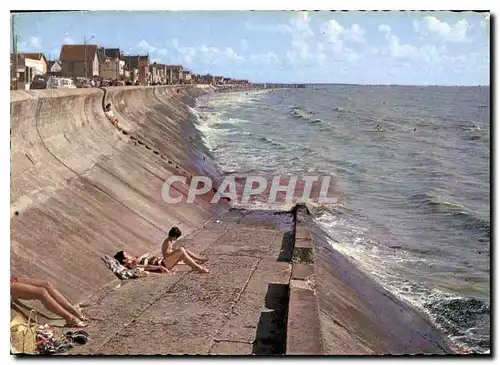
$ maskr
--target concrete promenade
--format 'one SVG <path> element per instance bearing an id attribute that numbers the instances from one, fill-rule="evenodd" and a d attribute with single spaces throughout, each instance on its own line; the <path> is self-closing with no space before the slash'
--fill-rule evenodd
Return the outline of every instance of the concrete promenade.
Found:
<path id="1" fill-rule="evenodd" d="M 210 259 L 206 266 L 212 271 L 208 274 L 197 274 L 190 271 L 186 265 L 179 265 L 176 275 L 165 275 L 153 274 L 149 277 L 121 282 L 117 279 L 101 292 L 94 295 L 88 302 L 84 312 L 90 317 L 89 332 L 93 339 L 86 345 L 75 348 L 70 354 L 225 354 L 238 355 L 261 354 L 285 354 L 286 314 L 288 303 L 288 288 L 291 272 L 291 231 L 293 227 L 293 217 L 291 213 L 281 213 L 233 210 L 212 220 L 179 242 L 190 250 L 204 254 Z"/>

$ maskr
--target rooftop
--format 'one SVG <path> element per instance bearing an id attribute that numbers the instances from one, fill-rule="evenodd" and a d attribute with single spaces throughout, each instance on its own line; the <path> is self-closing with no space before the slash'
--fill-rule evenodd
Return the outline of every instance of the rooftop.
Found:
<path id="1" fill-rule="evenodd" d="M 80 61 L 85 61 L 85 56 L 87 61 L 91 61 L 93 60 L 98 49 L 97 45 L 63 45 L 61 49 L 60 58 L 59 56 L 60 61 L 72 61 L 76 62 Z"/>
<path id="2" fill-rule="evenodd" d="M 36 60 L 40 60 L 45 57 L 43 53 L 17 53 L 21 56 L 25 58 Z"/>
<path id="3" fill-rule="evenodd" d="M 113 59 L 120 59 L 121 55 L 122 55 L 119 48 L 106 48 L 102 47 L 98 49 L 99 56 L 100 58 L 105 56 Z"/>
<path id="4" fill-rule="evenodd" d="M 124 55 L 120 58 L 125 62 L 125 67 L 127 68 L 134 69 L 139 68 L 139 61 L 148 62 L 149 62 L 149 55 L 142 56 L 138 55 Z"/>

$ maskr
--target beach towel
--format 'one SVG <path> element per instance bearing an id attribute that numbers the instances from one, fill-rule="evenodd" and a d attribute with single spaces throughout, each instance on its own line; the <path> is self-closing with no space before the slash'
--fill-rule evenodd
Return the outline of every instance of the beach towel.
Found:
<path id="1" fill-rule="evenodd" d="M 108 268 L 114 272 L 121 280 L 125 280 L 130 279 L 142 277 L 148 275 L 143 270 L 137 269 L 128 269 L 122 265 L 114 258 L 108 255 L 103 255 L 102 259 Z"/>

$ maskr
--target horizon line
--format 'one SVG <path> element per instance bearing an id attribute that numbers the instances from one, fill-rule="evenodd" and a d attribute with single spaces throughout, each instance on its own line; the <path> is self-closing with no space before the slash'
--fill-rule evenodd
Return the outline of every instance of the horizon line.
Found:
<path id="1" fill-rule="evenodd" d="M 253 84 L 271 84 L 294 85 L 303 85 L 307 86 L 322 85 L 338 85 L 361 86 L 422 86 L 429 86 L 452 87 L 490 87 L 490 84 L 407 84 L 389 83 L 381 84 L 373 83 L 375 84 L 367 83 L 347 83 L 337 82 L 325 83 L 287 82 L 262 82 L 252 81 L 248 80 Z"/>

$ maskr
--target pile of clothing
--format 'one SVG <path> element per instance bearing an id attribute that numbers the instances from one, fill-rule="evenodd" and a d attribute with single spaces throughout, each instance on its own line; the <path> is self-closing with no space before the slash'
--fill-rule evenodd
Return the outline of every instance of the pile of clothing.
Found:
<path id="1" fill-rule="evenodd" d="M 81 330 L 74 332 L 68 332 L 58 337 L 54 335 L 54 330 L 46 324 L 42 326 L 38 326 L 36 330 L 36 350 L 38 354 L 50 355 L 57 354 L 62 354 L 66 353 L 76 346 L 74 344 L 85 345 L 90 338 L 90 335 L 85 331 Z"/>

